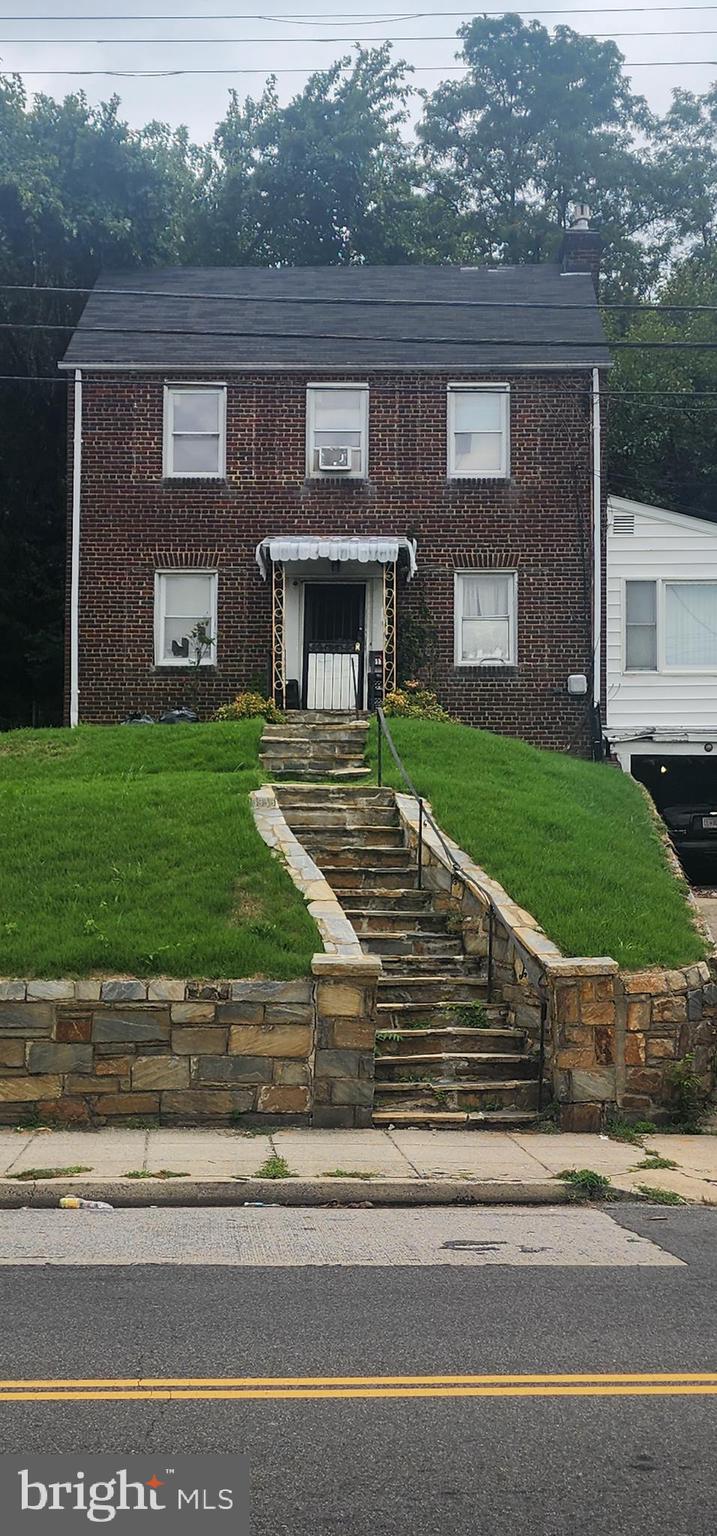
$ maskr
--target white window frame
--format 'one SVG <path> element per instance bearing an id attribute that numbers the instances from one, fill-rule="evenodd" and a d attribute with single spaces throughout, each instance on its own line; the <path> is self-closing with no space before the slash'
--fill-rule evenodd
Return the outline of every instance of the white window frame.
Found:
<path id="1" fill-rule="evenodd" d="M 218 643 L 217 635 L 218 619 L 218 572 L 215 568 L 193 567 L 156 569 L 155 573 L 154 590 L 154 663 L 156 667 L 169 667 L 189 669 L 196 667 L 196 661 L 191 657 L 164 656 L 164 631 L 166 616 L 166 577 L 210 577 L 210 603 L 209 626 L 212 643 L 211 650 L 202 657 L 199 666 L 216 666 Z"/>
<path id="2" fill-rule="evenodd" d="M 369 386 L 366 382 L 336 381 L 321 382 L 312 380 L 307 386 L 306 395 L 306 477 L 312 479 L 322 479 L 331 478 L 331 473 L 314 468 L 314 438 L 316 430 L 316 391 L 359 391 L 361 399 L 361 414 L 359 428 L 361 435 L 360 468 L 337 472 L 336 477 L 342 479 L 364 480 L 368 478 L 369 452 Z"/>
<path id="3" fill-rule="evenodd" d="M 222 382 L 195 381 L 169 382 L 164 384 L 163 421 L 163 478 L 168 479 L 226 480 L 226 436 L 227 386 Z M 216 394 L 219 398 L 219 465 L 216 471 L 197 471 L 175 470 L 174 463 L 174 402 L 176 396 L 188 392 L 206 392 Z M 201 433 L 188 435 L 214 435 Z"/>
<path id="4" fill-rule="evenodd" d="M 454 574 L 454 667 L 484 670 L 491 668 L 506 669 L 517 666 L 518 570 L 499 567 L 480 567 L 456 570 Z M 462 660 L 462 624 L 463 620 L 462 601 L 463 582 L 465 578 L 504 577 L 509 578 L 509 659 L 488 658 L 481 660 Z"/>
<path id="5" fill-rule="evenodd" d="M 661 670 L 660 663 L 661 604 L 660 595 L 660 581 L 654 577 L 633 575 L 623 579 L 622 608 L 623 621 L 622 630 L 623 672 L 632 676 L 653 676 Z M 627 587 L 636 582 L 654 584 L 656 589 L 655 604 L 655 667 L 629 667 L 627 663 L 628 639 L 627 596 Z"/>
<path id="6" fill-rule="evenodd" d="M 509 479 L 511 471 L 510 416 L 511 387 L 509 383 L 492 382 L 488 383 L 458 382 L 448 384 L 447 395 L 447 473 L 449 479 L 486 480 Z M 458 469 L 455 463 L 455 402 L 457 395 L 488 393 L 501 396 L 501 417 L 502 451 L 500 468 L 494 471 L 477 472 Z"/>
<path id="7" fill-rule="evenodd" d="M 717 576 L 696 578 L 688 577 L 656 577 L 651 575 L 641 576 L 632 575 L 622 579 L 622 672 L 630 676 L 717 676 L 717 666 L 669 666 L 666 660 L 666 588 L 672 586 L 717 585 Z M 655 582 L 656 596 L 657 662 L 655 669 L 627 667 L 627 583 L 638 580 Z"/>

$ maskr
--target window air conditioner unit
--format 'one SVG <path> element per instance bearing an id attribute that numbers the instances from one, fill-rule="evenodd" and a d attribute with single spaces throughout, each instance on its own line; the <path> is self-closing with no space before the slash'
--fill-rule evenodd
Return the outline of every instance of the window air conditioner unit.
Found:
<path id="1" fill-rule="evenodd" d="M 340 446 L 330 447 L 324 446 L 318 448 L 318 466 L 321 471 L 332 473 L 345 473 L 350 471 L 352 466 L 351 461 L 352 449 L 347 446 Z"/>

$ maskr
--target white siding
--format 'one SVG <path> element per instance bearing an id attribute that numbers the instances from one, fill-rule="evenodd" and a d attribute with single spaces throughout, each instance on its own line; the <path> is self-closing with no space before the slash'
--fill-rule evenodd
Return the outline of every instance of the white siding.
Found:
<path id="1" fill-rule="evenodd" d="M 717 672 L 624 672 L 625 580 L 717 580 L 717 525 L 616 498 L 610 498 L 607 552 L 607 694 L 606 727 L 608 735 L 656 728 L 660 731 L 717 733 Z M 626 514 L 634 514 L 634 534 L 613 532 L 614 513 L 621 519 Z"/>

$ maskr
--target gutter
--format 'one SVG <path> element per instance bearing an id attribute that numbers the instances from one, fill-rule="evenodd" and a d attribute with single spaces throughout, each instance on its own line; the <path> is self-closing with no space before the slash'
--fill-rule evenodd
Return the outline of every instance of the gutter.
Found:
<path id="1" fill-rule="evenodd" d="M 70 596 L 70 727 L 76 727 L 79 722 L 79 609 L 80 539 L 82 448 L 82 369 L 76 368 L 74 378 L 74 418 L 72 486 L 71 571 Z"/>
<path id="2" fill-rule="evenodd" d="M 602 637 L 602 576 L 601 545 L 601 502 L 602 494 L 601 447 L 600 370 L 595 366 L 592 371 L 592 493 L 593 539 L 593 700 L 596 711 L 600 708 L 601 701 L 602 661 L 601 643 Z"/>

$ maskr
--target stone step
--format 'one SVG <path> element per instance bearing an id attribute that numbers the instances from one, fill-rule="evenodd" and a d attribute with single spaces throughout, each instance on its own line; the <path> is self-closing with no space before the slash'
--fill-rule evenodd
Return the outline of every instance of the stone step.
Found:
<path id="1" fill-rule="evenodd" d="M 345 854 L 373 854 L 376 849 L 389 849 L 394 850 L 404 848 L 403 830 L 399 827 L 367 825 L 353 829 L 344 827 L 330 828 L 305 828 L 306 836 L 301 836 L 298 828 L 294 829 L 302 842 L 318 854 L 341 851 Z M 317 857 L 315 861 L 322 865 L 322 857 Z"/>
<path id="2" fill-rule="evenodd" d="M 365 952 L 387 957 L 398 956 L 438 957 L 447 958 L 462 955 L 461 939 L 451 937 L 444 934 L 427 934 L 423 933 L 399 934 L 388 931 L 379 931 L 361 935 L 362 948 Z"/>
<path id="3" fill-rule="evenodd" d="M 393 791 L 370 786 L 312 786 L 302 783 L 296 786 L 288 785 L 281 787 L 279 798 L 282 806 L 290 810 L 345 807 L 347 809 L 375 806 L 383 809 L 393 807 L 395 803 Z"/>
<path id="4" fill-rule="evenodd" d="M 405 965 L 394 968 L 389 957 L 384 958 L 384 972 L 378 983 L 379 1009 L 385 1004 L 387 1009 L 397 1003 L 415 1004 L 419 1002 L 432 1012 L 434 1007 L 471 1006 L 485 1000 L 487 989 L 485 977 L 477 973 L 456 968 L 454 973 L 436 963 L 436 957 L 432 955 L 424 965 L 424 958 L 419 956 L 421 968 L 415 974 L 407 975 Z M 412 970 L 419 963 L 414 959 Z M 388 1014 L 380 1014 L 384 1019 Z"/>
<path id="5" fill-rule="evenodd" d="M 452 997 L 433 1002 L 426 1000 L 423 989 L 434 978 L 422 978 L 419 986 L 413 978 L 383 978 L 380 983 L 381 987 L 378 1005 L 379 1017 L 391 1015 L 395 1019 L 403 1019 L 408 1030 L 426 1027 L 460 1028 L 473 1031 L 489 1023 L 499 1025 L 508 1018 L 508 1006 L 501 1002 L 488 1003 L 483 994 L 484 983 L 482 977 L 475 978 L 479 984 L 474 990 L 479 994 L 468 1002 L 458 1002 Z M 450 985 L 455 980 L 463 982 L 463 978 L 443 977 L 436 979 L 439 986 Z M 399 998 L 395 996 L 396 988 L 403 985 L 405 980 L 406 996 Z M 386 995 L 390 988 L 391 997 Z"/>
<path id="6" fill-rule="evenodd" d="M 309 725 L 335 724 L 335 725 L 360 723 L 369 728 L 371 716 L 367 711 L 343 710 L 327 711 L 329 710 L 289 710 L 284 713 L 282 723 L 290 724 Z"/>
<path id="7" fill-rule="evenodd" d="M 374 1100 L 375 1110 L 390 1108 L 425 1112 L 429 1110 L 435 1101 L 441 1109 L 458 1111 L 481 1110 L 537 1110 L 538 1086 L 537 1079 L 510 1078 L 483 1081 L 471 1080 L 455 1081 L 439 1075 L 431 1075 L 430 1079 L 426 1078 L 413 1082 L 376 1082 Z"/>
<path id="8" fill-rule="evenodd" d="M 375 1058 L 376 1086 L 390 1084 L 415 1085 L 416 1075 L 424 1077 L 433 1084 L 450 1082 L 493 1085 L 499 1081 L 504 1081 L 507 1072 L 512 1080 L 526 1081 L 535 1079 L 538 1064 L 530 1053 L 486 1052 L 472 1052 L 438 1054 L 415 1052 L 411 1054 L 388 1055 L 382 1052 Z"/>
<path id="9" fill-rule="evenodd" d="M 345 910 L 363 911 L 369 913 L 384 911 L 393 915 L 403 913 L 414 913 L 427 909 L 431 905 L 432 893 L 413 887 L 400 886 L 388 892 L 385 888 L 360 887 L 345 887 L 340 890 L 340 900 Z"/>
<path id="10" fill-rule="evenodd" d="M 402 836 L 401 825 L 396 808 L 372 805 L 344 807 L 340 805 L 326 804 L 307 807 L 290 807 L 287 819 L 297 834 L 304 831 L 321 834 L 326 831 L 344 828 L 347 833 L 369 830 L 395 829 Z"/>
<path id="11" fill-rule="evenodd" d="M 339 741 L 328 743 L 316 743 L 312 740 L 293 740 L 288 738 L 269 740 L 262 739 L 260 746 L 260 756 L 270 762 L 278 758 L 300 761 L 306 758 L 314 764 L 326 761 L 336 766 L 351 759 L 365 763 L 365 756 L 361 743 Z"/>
<path id="12" fill-rule="evenodd" d="M 449 1111 L 427 1107 L 413 1110 L 396 1109 L 392 1108 L 374 1110 L 373 1117 L 374 1127 L 391 1126 L 397 1128 L 419 1127 L 440 1129 L 471 1128 L 481 1130 L 493 1129 L 503 1131 L 526 1129 L 536 1126 L 539 1118 L 537 1112 L 504 1110 L 479 1112 Z"/>
<path id="13" fill-rule="evenodd" d="M 261 738 L 262 749 L 279 746 L 293 750 L 306 747 L 319 754 L 350 749 L 364 754 L 366 745 L 366 733 L 361 729 L 347 729 L 315 728 L 302 732 L 297 729 L 289 730 L 277 726 L 265 728 Z"/>
<path id="14" fill-rule="evenodd" d="M 305 778 L 314 782 L 326 778 L 337 780 L 344 778 L 355 780 L 370 776 L 371 770 L 357 759 L 340 767 L 327 762 L 319 764 L 310 762 L 306 759 L 279 758 L 266 760 L 260 755 L 260 762 L 263 769 L 272 777 L 283 776 L 294 780 Z"/>
<path id="15" fill-rule="evenodd" d="M 385 874 L 398 875 L 405 881 L 407 873 L 415 871 L 411 852 L 403 845 L 394 847 L 357 846 L 338 843 L 327 851 L 327 856 L 320 866 L 331 884 L 335 875 L 345 871 L 353 880 L 359 872 L 365 872 L 371 879 L 381 883 Z"/>
<path id="16" fill-rule="evenodd" d="M 411 895 L 424 895 L 428 892 L 418 890 L 415 869 L 342 869 L 332 865 L 324 865 L 324 876 L 342 900 L 351 895 L 356 898 L 356 906 L 360 900 L 375 899 L 382 902 L 393 902 L 393 896 L 399 901 Z"/>
<path id="17" fill-rule="evenodd" d="M 447 938 L 453 937 L 447 925 L 446 914 L 423 910 L 387 909 L 374 910 L 349 906 L 343 901 L 344 910 L 359 937 L 393 935 L 400 937 L 443 935 Z"/>
<path id="18" fill-rule="evenodd" d="M 473 1029 L 461 1027 L 439 1026 L 421 1029 L 395 1028 L 381 1017 L 376 1036 L 376 1057 L 383 1059 L 386 1054 L 398 1058 L 422 1052 L 434 1057 L 475 1052 L 495 1054 L 511 1059 L 523 1052 L 525 1045 L 524 1031 L 496 1026 L 483 1029 Z"/>
<path id="19" fill-rule="evenodd" d="M 284 739 L 305 738 L 315 740 L 329 740 L 339 736 L 354 736 L 365 741 L 369 728 L 369 721 L 355 718 L 334 720 L 316 721 L 303 719 L 296 721 L 284 720 L 280 722 L 267 724 L 262 734 L 264 739 Z"/>
<path id="20" fill-rule="evenodd" d="M 417 1030 L 435 1030 L 460 1031 L 479 1038 L 489 1028 L 514 1028 L 508 1025 L 508 1008 L 502 1003 L 487 1003 L 482 996 L 468 1002 L 457 1002 L 453 999 L 431 1002 L 422 997 L 412 997 L 410 1001 L 400 1000 L 386 1001 L 383 989 L 377 1008 L 379 1027 L 389 1029 L 405 1029 L 407 1034 L 415 1034 Z M 522 1035 L 524 1031 L 516 1030 L 517 1034 Z"/>

